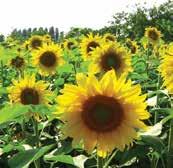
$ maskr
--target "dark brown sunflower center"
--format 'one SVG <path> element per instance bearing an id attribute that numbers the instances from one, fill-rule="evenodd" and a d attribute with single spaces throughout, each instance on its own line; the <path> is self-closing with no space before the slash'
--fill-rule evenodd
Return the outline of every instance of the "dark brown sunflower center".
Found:
<path id="1" fill-rule="evenodd" d="M 40 63 L 45 66 L 47 67 L 51 67 L 55 65 L 57 60 L 55 53 L 54 53 L 50 51 L 47 51 L 43 53 L 40 58 Z"/>
<path id="2" fill-rule="evenodd" d="M 16 68 L 21 68 L 24 64 L 24 59 L 22 57 L 18 56 L 14 58 L 11 60 L 11 65 Z"/>
<path id="3" fill-rule="evenodd" d="M 107 132 L 117 128 L 120 125 L 123 118 L 123 109 L 120 103 L 114 98 L 101 95 L 96 95 L 98 96 L 90 97 L 83 105 L 83 109 L 81 115 L 82 113 L 82 118 L 87 127 L 97 132 Z"/>
<path id="4" fill-rule="evenodd" d="M 135 54 L 136 52 L 136 46 L 131 43 L 132 42 L 127 42 L 126 45 L 131 51 L 132 54 Z"/>
<path id="5" fill-rule="evenodd" d="M 100 46 L 97 42 L 93 41 L 92 40 L 89 44 L 88 42 L 87 49 L 87 53 L 90 53 L 94 48 L 95 50 L 95 48 Z"/>
<path id="6" fill-rule="evenodd" d="M 153 31 L 149 31 L 148 35 L 151 39 L 156 41 L 157 39 L 158 41 L 158 36 L 157 32 Z"/>
<path id="7" fill-rule="evenodd" d="M 136 53 L 136 48 L 133 44 L 130 49 L 131 49 L 131 53 L 134 54 Z"/>
<path id="8" fill-rule="evenodd" d="M 39 39 L 33 39 L 31 43 L 32 48 L 37 49 L 42 46 L 42 41 Z"/>
<path id="9" fill-rule="evenodd" d="M 121 55 L 115 51 L 111 49 L 109 50 L 102 55 L 101 60 L 101 67 L 106 71 L 111 70 L 112 68 L 116 70 L 118 70 L 121 66 L 122 61 L 121 59 Z"/>
<path id="10" fill-rule="evenodd" d="M 69 50 L 73 49 L 74 47 L 74 43 L 72 42 L 68 42 L 67 47 Z"/>
<path id="11" fill-rule="evenodd" d="M 25 105 L 27 105 L 31 104 L 35 105 L 39 104 L 39 95 L 37 91 L 35 89 L 31 88 L 25 88 L 21 93 L 20 99 L 21 97 L 21 103 Z"/>
<path id="12" fill-rule="evenodd" d="M 115 41 L 115 38 L 112 36 L 106 36 L 106 40 L 109 41 Z"/>

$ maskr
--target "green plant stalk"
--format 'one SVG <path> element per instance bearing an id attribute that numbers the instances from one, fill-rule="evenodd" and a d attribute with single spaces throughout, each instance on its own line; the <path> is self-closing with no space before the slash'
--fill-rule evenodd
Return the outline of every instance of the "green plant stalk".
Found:
<path id="1" fill-rule="evenodd" d="M 147 53 L 146 64 L 147 62 L 146 67 L 147 77 L 149 74 L 149 46 L 147 49 Z"/>
<path id="2" fill-rule="evenodd" d="M 97 157 L 97 168 L 103 168 L 103 158 L 98 156 Z"/>
<path id="3" fill-rule="evenodd" d="M 40 147 L 39 144 L 39 139 L 40 135 L 39 137 L 38 123 L 34 118 L 35 117 L 32 118 L 34 130 L 34 134 L 36 137 L 36 147 L 39 148 Z M 40 159 L 37 159 L 34 163 L 36 168 L 40 168 Z"/>
<path id="4" fill-rule="evenodd" d="M 4 73 L 3 75 L 4 72 L 3 67 L 4 69 L 3 64 L 3 62 L 1 60 L 1 75 L 2 87 L 4 87 L 4 75 L 3 77 Z"/>
<path id="5" fill-rule="evenodd" d="M 108 160 L 103 167 L 104 168 L 108 168 L 109 165 L 112 160 L 115 156 L 118 150 L 115 150 Z"/>
<path id="6" fill-rule="evenodd" d="M 158 75 L 158 79 L 157 88 L 157 92 L 156 97 L 157 95 L 156 102 L 156 108 L 159 108 L 159 93 L 158 92 L 160 88 L 160 75 Z M 158 111 L 155 111 L 154 118 L 154 124 L 156 124 L 158 120 Z"/>
<path id="7" fill-rule="evenodd" d="M 167 168 L 172 168 L 173 166 L 173 120 L 171 120 L 170 123 L 169 136 L 168 149 L 167 164 Z"/>
<path id="8" fill-rule="evenodd" d="M 167 161 L 167 168 L 172 168 L 173 166 L 173 119 L 171 119 L 170 124 L 169 133 L 168 146 Z M 169 100 L 170 98 L 171 105 L 171 109 L 173 106 L 172 101 L 170 96 Z"/>
<path id="9" fill-rule="evenodd" d="M 76 63 L 74 61 L 72 64 L 74 69 L 74 73 L 77 74 Z"/>

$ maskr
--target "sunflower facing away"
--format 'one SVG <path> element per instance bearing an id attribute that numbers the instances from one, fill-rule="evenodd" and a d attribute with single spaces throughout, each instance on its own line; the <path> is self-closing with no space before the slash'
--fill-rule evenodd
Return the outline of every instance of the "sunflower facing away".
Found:
<path id="1" fill-rule="evenodd" d="M 146 129 L 147 127 L 141 120 L 148 119 L 150 115 L 146 110 L 146 105 L 145 101 L 146 95 L 141 95 L 141 90 L 140 85 L 132 85 L 132 81 L 128 80 L 126 83 L 126 75 L 123 75 L 117 78 L 115 71 L 111 70 L 104 75 L 101 80 L 98 81 L 94 75 L 89 75 L 88 77 L 82 74 L 77 74 L 77 85 L 66 84 L 64 88 L 61 91 L 62 95 L 57 97 L 58 107 L 57 112 L 54 113 L 59 116 L 62 121 L 64 121 L 64 126 L 62 129 L 65 137 L 73 137 L 73 145 L 79 144 L 82 140 L 84 147 L 88 152 L 92 152 L 95 147 L 97 148 L 97 154 L 103 158 L 115 148 L 123 151 L 126 146 L 132 145 L 133 141 L 138 138 L 137 130 L 142 129 Z"/>
<path id="2" fill-rule="evenodd" d="M 48 98 L 51 94 L 51 92 L 47 90 L 48 85 L 41 81 L 36 82 L 34 75 L 29 76 L 25 76 L 25 78 L 24 79 L 16 80 L 13 81 L 13 86 L 8 87 L 9 97 L 11 101 L 11 102 L 16 103 L 20 103 L 24 105 L 28 105 L 32 104 L 33 105 L 44 104 L 48 104 Z"/>
<path id="3" fill-rule="evenodd" d="M 132 41 L 131 39 L 127 38 L 126 43 L 125 43 L 128 49 L 130 50 L 131 54 L 136 54 L 138 50 L 138 46 L 136 42 L 137 41 Z"/>
<path id="4" fill-rule="evenodd" d="M 91 52 L 95 49 L 101 46 L 102 40 L 103 40 L 99 35 L 95 35 L 95 37 L 91 32 L 87 37 L 83 37 L 80 45 L 81 49 L 80 48 L 81 52 L 81 53 L 85 61 L 86 60 L 91 59 Z"/>
<path id="5" fill-rule="evenodd" d="M 33 54 L 33 64 L 39 68 L 39 70 L 40 74 L 45 76 L 55 74 L 57 66 L 62 65 L 64 62 L 62 58 L 62 50 L 58 45 L 52 44 L 50 45 L 43 45 L 43 47 L 39 48 L 40 49 L 34 51 Z"/>
<path id="6" fill-rule="evenodd" d="M 34 50 L 37 49 L 43 45 L 43 41 L 44 41 L 42 36 L 37 35 L 33 35 L 28 41 L 28 42 L 30 49 Z"/>
<path id="7" fill-rule="evenodd" d="M 104 36 L 104 38 L 106 42 L 111 42 L 109 41 L 115 42 L 116 41 L 116 37 L 112 34 L 110 33 L 106 33 Z"/>
<path id="8" fill-rule="evenodd" d="M 158 42 L 159 42 L 159 41 L 161 37 L 162 36 L 160 31 L 158 30 L 156 29 L 158 28 L 153 27 L 149 27 L 145 29 L 145 37 L 147 37 L 150 42 L 154 44 Z"/>
<path id="9" fill-rule="evenodd" d="M 161 63 L 159 67 L 159 72 L 160 72 L 162 77 L 163 77 L 164 82 L 163 85 L 166 86 L 166 87 L 171 94 L 173 94 L 173 84 L 172 86 L 173 78 L 173 67 L 172 69 L 173 65 L 173 44 L 169 45 L 171 46 L 167 46 L 167 48 L 162 57 L 162 59 Z"/>
<path id="10" fill-rule="evenodd" d="M 120 46 L 120 44 L 116 42 L 117 43 L 113 43 L 109 42 L 111 43 L 107 43 L 103 44 L 100 48 L 95 49 L 92 53 L 92 57 L 93 59 L 89 67 L 89 72 L 94 73 L 102 72 L 106 72 L 112 69 L 116 70 L 116 71 L 118 75 L 124 72 L 127 72 L 132 71 L 131 62 L 131 57 L 129 53 L 126 49 L 125 47 Z"/>

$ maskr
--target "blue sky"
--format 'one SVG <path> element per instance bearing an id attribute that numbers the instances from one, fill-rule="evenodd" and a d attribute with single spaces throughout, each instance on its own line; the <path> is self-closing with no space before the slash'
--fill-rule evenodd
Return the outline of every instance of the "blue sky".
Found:
<path id="1" fill-rule="evenodd" d="M 72 27 L 83 27 L 100 28 L 108 25 L 108 21 L 112 20 L 112 15 L 116 12 L 123 11 L 121 10 L 129 11 L 134 10 L 134 5 L 136 2 L 144 4 L 144 0 L 1 0 L 0 3 L 1 8 L 0 13 L 0 23 L 1 21 L 0 29 L 0 33 L 7 34 L 11 32 L 15 28 L 19 28 L 38 27 L 42 26 L 43 27 L 48 27 L 53 26 L 57 27 L 62 31 L 66 32 Z M 153 5 L 158 5 L 166 0 L 146 0 L 146 6 L 149 7 Z M 129 7 L 127 8 L 127 4 Z"/>

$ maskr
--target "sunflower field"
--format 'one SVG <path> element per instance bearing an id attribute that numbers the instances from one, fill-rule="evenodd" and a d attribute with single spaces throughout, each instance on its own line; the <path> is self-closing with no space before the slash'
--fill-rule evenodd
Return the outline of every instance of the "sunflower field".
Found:
<path id="1" fill-rule="evenodd" d="M 173 31 L 172 27 L 173 5 L 172 0 L 156 8 L 146 9 L 138 7 L 135 13 L 128 14 L 123 12 L 116 14 L 110 26 L 99 30 L 73 28 L 64 36 L 62 32 L 55 39 L 51 32 L 37 33 L 31 33 L 27 36 L 16 31 L 7 37 L 0 35 L 0 159 L 0 168 L 119 168 L 123 167 L 134 168 L 173 168 L 173 162 L 173 80 Z M 119 20 L 127 20 L 121 24 Z"/>

